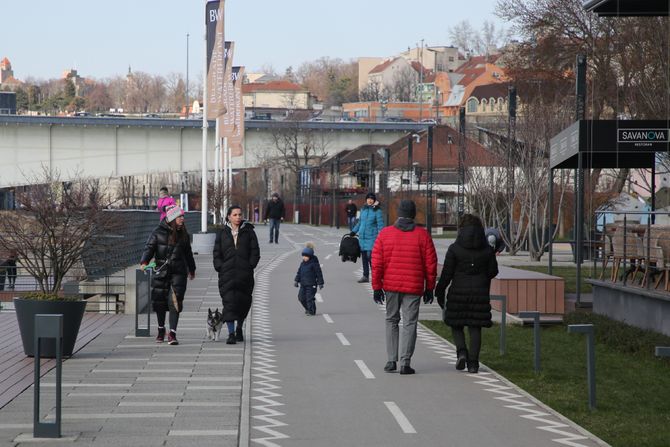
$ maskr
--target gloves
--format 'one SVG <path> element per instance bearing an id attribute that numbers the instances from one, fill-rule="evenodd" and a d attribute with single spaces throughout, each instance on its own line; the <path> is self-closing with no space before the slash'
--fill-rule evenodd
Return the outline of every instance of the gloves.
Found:
<path id="1" fill-rule="evenodd" d="M 435 293 L 437 298 L 437 302 L 439 306 L 443 309 L 444 309 L 445 305 L 445 291 L 436 289 L 436 291 Z"/>
<path id="2" fill-rule="evenodd" d="M 294 282 L 294 287 L 298 288 L 299 287 L 299 283 L 297 282 L 298 281 Z"/>
<path id="3" fill-rule="evenodd" d="M 385 298 L 384 291 L 381 289 L 377 290 L 374 290 L 373 295 L 374 302 L 378 304 L 384 304 Z"/>
<path id="4" fill-rule="evenodd" d="M 432 290 L 425 290 L 423 296 L 423 303 L 426 304 L 430 304 L 434 301 L 434 297 L 433 292 Z"/>
<path id="5" fill-rule="evenodd" d="M 350 238 L 351 237 L 355 237 L 357 233 L 352 231 L 352 232 L 349 233 Z"/>
<path id="6" fill-rule="evenodd" d="M 320 286 L 319 284 L 319 290 L 322 290 L 324 286 L 322 283 Z"/>

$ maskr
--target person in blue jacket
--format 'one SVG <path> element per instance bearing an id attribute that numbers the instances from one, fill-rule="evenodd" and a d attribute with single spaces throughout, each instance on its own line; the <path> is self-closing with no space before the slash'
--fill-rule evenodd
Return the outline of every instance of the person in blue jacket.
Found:
<path id="1" fill-rule="evenodd" d="M 370 269 L 371 263 L 371 253 L 376 239 L 379 233 L 384 227 L 383 213 L 375 194 L 371 192 L 366 195 L 366 203 L 361 210 L 358 222 L 352 230 L 351 236 L 358 235 L 361 252 L 361 258 L 363 266 L 363 276 L 357 281 L 361 283 L 369 282 Z"/>
<path id="2" fill-rule="evenodd" d="M 322 289 L 324 285 L 324 280 L 319 260 L 314 253 L 314 245 L 311 243 L 307 243 L 301 254 L 302 260 L 294 280 L 294 286 L 299 288 L 298 298 L 305 310 L 305 314 L 312 316 L 316 314 L 316 309 L 315 298 L 317 286 Z"/>

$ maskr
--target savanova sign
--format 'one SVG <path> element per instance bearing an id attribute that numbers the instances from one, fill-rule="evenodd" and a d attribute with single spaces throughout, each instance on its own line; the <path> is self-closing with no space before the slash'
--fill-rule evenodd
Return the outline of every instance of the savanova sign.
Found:
<path id="1" fill-rule="evenodd" d="M 632 143 L 638 146 L 643 146 L 650 145 L 653 143 L 668 143 L 670 140 L 669 136 L 670 132 L 670 129 L 662 129 L 618 129 L 618 142 L 623 143 Z"/>

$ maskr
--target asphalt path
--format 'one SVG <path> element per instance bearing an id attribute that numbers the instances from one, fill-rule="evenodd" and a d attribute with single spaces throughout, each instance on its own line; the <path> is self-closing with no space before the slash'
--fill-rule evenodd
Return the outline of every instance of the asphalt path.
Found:
<path id="1" fill-rule="evenodd" d="M 293 225 L 282 225 L 279 244 L 268 244 L 264 226 L 259 225 L 257 231 L 265 264 L 258 272 L 253 311 L 251 343 L 250 445 L 321 446 L 499 446 L 532 447 L 558 445 L 583 446 L 606 445 L 592 435 L 535 400 L 482 365 L 479 375 L 454 370 L 455 352 L 452 346 L 421 326 L 412 365 L 417 374 L 403 376 L 382 371 L 386 362 L 384 308 L 373 303 L 370 284 L 359 284 L 361 263 L 343 263 L 337 255 L 339 240 L 347 230 Z M 308 317 L 299 303 L 293 280 L 301 259 L 300 252 L 307 240 L 313 242 L 324 273 L 325 287 L 317 297 L 317 315 Z M 421 305 L 421 313 L 435 313 L 435 305 Z"/>

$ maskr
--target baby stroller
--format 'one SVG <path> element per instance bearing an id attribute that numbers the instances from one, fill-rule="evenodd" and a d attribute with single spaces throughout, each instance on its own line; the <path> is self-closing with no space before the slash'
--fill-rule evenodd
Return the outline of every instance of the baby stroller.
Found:
<path id="1" fill-rule="evenodd" d="M 359 241 L 357 237 L 347 234 L 342 237 L 339 249 L 339 256 L 341 256 L 342 262 L 350 261 L 355 263 L 361 255 Z"/>

